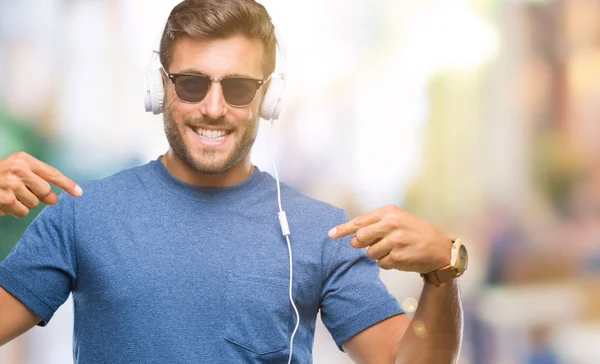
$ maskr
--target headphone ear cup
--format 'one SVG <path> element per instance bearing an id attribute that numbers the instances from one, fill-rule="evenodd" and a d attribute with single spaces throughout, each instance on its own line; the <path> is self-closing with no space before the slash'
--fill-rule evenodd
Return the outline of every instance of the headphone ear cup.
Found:
<path id="1" fill-rule="evenodd" d="M 282 108 L 282 99 L 285 87 L 285 80 L 283 76 L 279 75 L 272 77 L 268 86 L 268 89 L 263 98 L 261 106 L 261 118 L 268 120 L 276 120 L 279 118 Z"/>
<path id="2" fill-rule="evenodd" d="M 151 112 L 155 115 L 159 114 L 163 112 L 164 96 L 164 88 L 162 76 L 160 69 L 154 69 L 148 71 L 146 75 L 146 93 L 144 94 L 145 108 L 147 112 Z"/>

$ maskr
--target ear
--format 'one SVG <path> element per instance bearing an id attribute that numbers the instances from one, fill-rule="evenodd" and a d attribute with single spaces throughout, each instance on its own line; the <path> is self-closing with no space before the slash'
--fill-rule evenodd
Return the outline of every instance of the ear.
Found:
<path id="1" fill-rule="evenodd" d="M 160 70 L 161 77 L 163 82 L 163 87 L 166 87 L 168 82 L 170 81 L 170 80 L 167 75 L 163 67 L 161 66 L 159 70 Z"/>

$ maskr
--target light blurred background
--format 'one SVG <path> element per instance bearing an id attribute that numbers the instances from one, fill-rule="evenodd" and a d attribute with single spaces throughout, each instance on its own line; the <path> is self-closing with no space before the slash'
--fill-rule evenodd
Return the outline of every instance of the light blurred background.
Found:
<path id="1" fill-rule="evenodd" d="M 273 145 L 282 180 L 309 195 L 347 209 L 352 217 L 392 202 L 436 224 L 450 235 L 459 236 L 469 244 L 471 265 L 461 284 L 465 314 L 465 333 L 460 364 L 600 363 L 600 0 L 305 0 L 301 1 L 264 0 L 287 45 L 289 75 L 284 114 L 275 127 Z M 156 158 L 167 149 L 161 117 L 144 114 L 142 94 L 151 47 L 176 0 L 0 0 L 0 159 L 22 149 L 56 167 L 77 181 L 96 179 Z M 72 364 L 72 305 L 69 299 L 46 328 L 38 328 L 0 349 L 1 364 Z M 422 284 L 417 274 L 384 271 L 381 277 L 408 312 L 414 312 Z M 351 362 L 336 347 L 319 320 L 313 356 L 316 364 Z M 0 260 L 6 256 L 32 219 L 0 218 Z M 268 127 L 265 122 L 254 149 L 253 160 L 263 170 L 272 171 L 267 152 Z"/>

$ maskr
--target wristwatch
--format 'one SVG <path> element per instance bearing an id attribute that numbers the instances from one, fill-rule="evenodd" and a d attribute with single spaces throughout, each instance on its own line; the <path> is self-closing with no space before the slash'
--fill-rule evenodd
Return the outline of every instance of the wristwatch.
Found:
<path id="1" fill-rule="evenodd" d="M 437 286 L 438 286 L 453 279 L 461 276 L 466 270 L 468 266 L 468 255 L 466 247 L 460 239 L 452 238 L 451 259 L 450 264 L 437 270 L 427 273 L 421 274 L 424 280 Z"/>

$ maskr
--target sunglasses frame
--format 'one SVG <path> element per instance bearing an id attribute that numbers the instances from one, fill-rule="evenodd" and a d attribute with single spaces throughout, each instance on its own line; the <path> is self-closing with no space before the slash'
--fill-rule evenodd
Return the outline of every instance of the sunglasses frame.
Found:
<path id="1" fill-rule="evenodd" d="M 240 79 L 251 80 L 256 82 L 256 90 L 252 99 L 247 104 L 241 105 L 235 105 L 228 102 L 224 94 L 224 90 L 222 88 L 222 96 L 224 101 L 229 105 L 233 107 L 245 107 L 251 104 L 255 100 L 258 90 L 264 85 L 271 79 L 272 75 L 269 75 L 266 79 L 262 80 L 249 77 L 237 76 L 232 76 L 226 77 L 219 79 L 210 77 L 206 75 L 201 74 L 187 73 L 169 73 L 162 65 L 161 68 L 164 73 L 171 81 L 176 95 L 180 101 L 185 103 L 194 104 L 202 102 L 206 97 L 210 91 L 210 87 L 212 86 L 212 83 L 221 83 L 221 81 L 228 79 Z M 196 102 L 188 101 L 181 99 L 177 93 L 176 84 L 176 79 L 181 76 L 187 76 L 205 78 L 210 80 L 209 86 L 204 97 L 200 100 Z"/>

